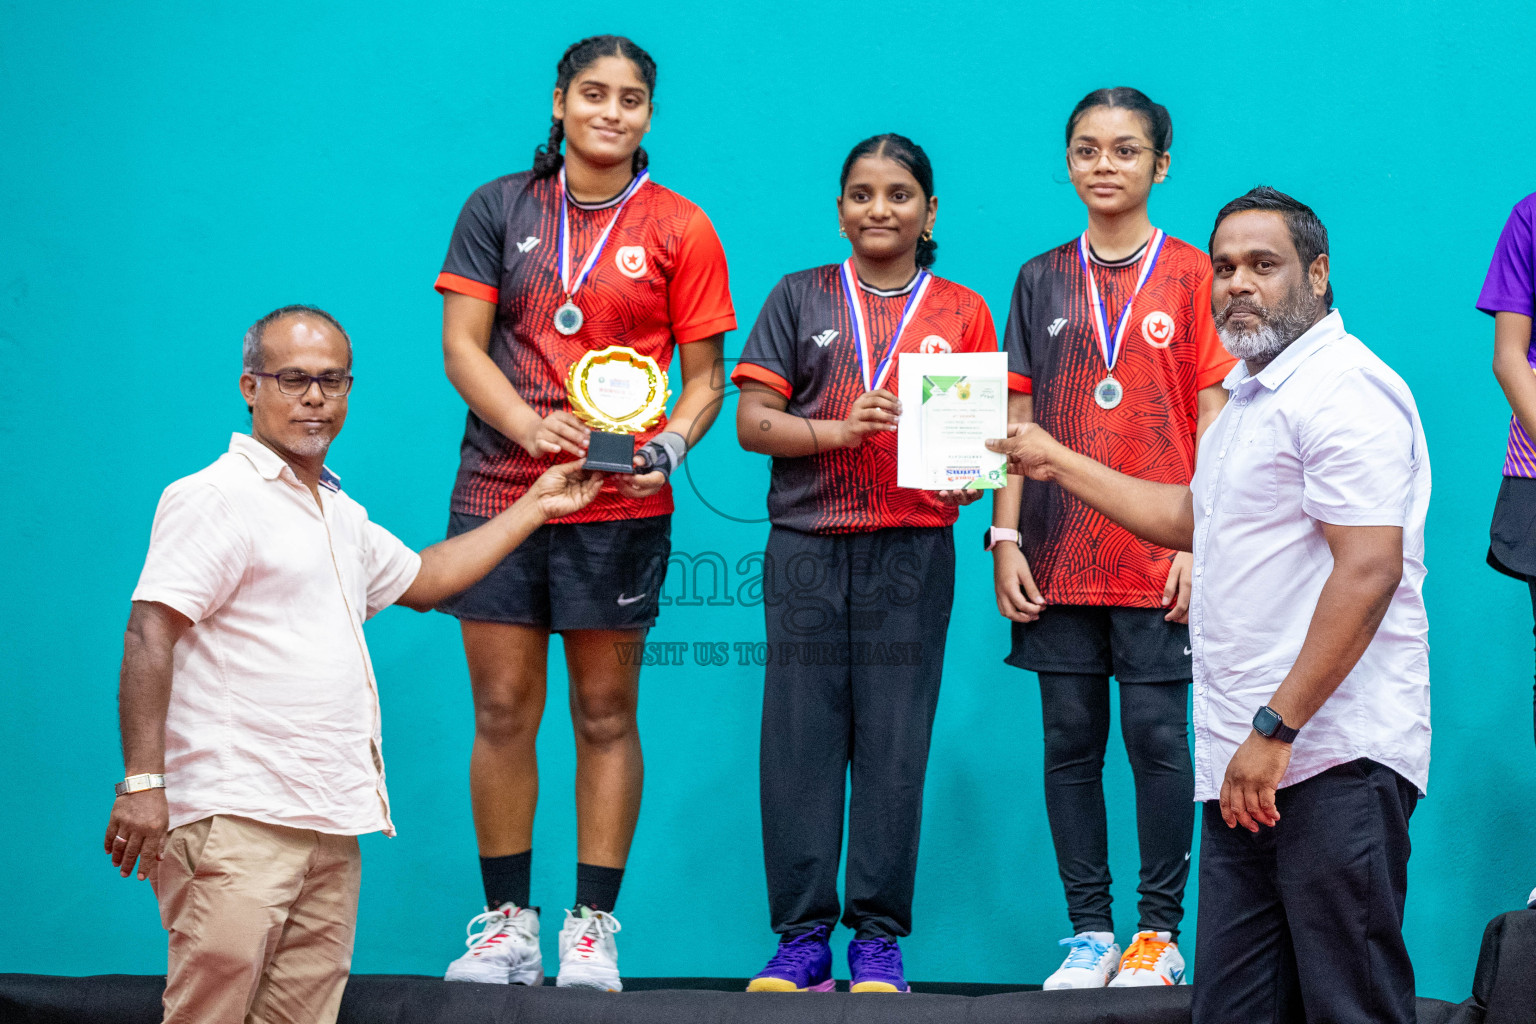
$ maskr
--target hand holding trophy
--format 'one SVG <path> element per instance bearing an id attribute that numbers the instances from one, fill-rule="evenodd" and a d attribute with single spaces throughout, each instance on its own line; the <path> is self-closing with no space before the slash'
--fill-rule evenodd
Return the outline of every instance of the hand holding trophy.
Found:
<path id="1" fill-rule="evenodd" d="M 635 445 L 633 436 L 657 422 L 663 413 L 670 394 L 666 373 L 654 359 L 625 346 L 610 346 L 600 350 L 589 351 L 572 364 L 568 375 L 567 392 L 573 410 L 592 429 L 585 464 L 586 468 L 616 474 L 634 474 Z"/>

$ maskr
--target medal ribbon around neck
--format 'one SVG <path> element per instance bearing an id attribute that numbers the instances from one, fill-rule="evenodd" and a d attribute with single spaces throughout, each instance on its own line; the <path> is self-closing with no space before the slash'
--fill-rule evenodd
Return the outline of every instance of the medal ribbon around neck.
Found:
<path id="1" fill-rule="evenodd" d="M 571 240 L 568 217 L 569 199 L 566 187 L 565 169 L 561 167 L 558 180 L 560 193 L 561 211 L 559 246 L 559 268 L 561 283 L 568 301 L 572 299 L 593 269 L 610 234 L 617 222 L 626 204 L 649 178 L 649 169 L 642 170 L 618 197 L 617 208 L 584 262 L 573 283 L 570 276 L 571 260 L 570 248 Z"/>
<path id="2" fill-rule="evenodd" d="M 1154 229 L 1143 256 L 1134 290 L 1124 303 L 1112 333 L 1108 328 L 1107 308 L 1097 286 L 1089 254 L 1088 235 L 1086 231 L 1079 238 L 1078 250 L 1086 281 L 1086 288 L 1098 343 L 1108 371 L 1112 373 L 1121 350 L 1121 346 L 1135 299 L 1150 276 L 1158 260 L 1166 235 L 1161 229 Z"/>
<path id="3" fill-rule="evenodd" d="M 840 274 L 853 328 L 855 345 L 862 378 L 866 391 L 872 391 L 881 387 L 894 365 L 894 358 L 904 331 L 917 312 L 933 276 L 925 269 L 920 269 L 908 296 L 900 321 L 878 365 L 871 369 L 871 349 L 862 298 L 862 290 L 851 257 L 840 266 Z"/>

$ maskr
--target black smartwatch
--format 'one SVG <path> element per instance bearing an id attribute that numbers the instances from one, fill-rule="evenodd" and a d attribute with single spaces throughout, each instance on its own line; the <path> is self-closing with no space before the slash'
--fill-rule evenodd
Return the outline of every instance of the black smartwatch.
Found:
<path id="1" fill-rule="evenodd" d="M 1272 708 L 1264 706 L 1256 712 L 1252 721 L 1252 727 L 1259 735 L 1286 743 L 1292 743 L 1299 734 L 1299 729 L 1286 726 L 1282 716 Z"/>

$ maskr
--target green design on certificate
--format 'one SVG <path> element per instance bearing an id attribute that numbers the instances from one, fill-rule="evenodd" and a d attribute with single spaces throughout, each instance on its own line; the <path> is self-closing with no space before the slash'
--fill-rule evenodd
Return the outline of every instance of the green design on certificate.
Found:
<path id="1" fill-rule="evenodd" d="M 903 486 L 929 490 L 996 489 L 1007 485 L 1006 458 L 985 448 L 984 440 L 1007 436 L 1006 366 L 1001 356 L 992 353 L 901 355 L 900 379 L 904 411 L 916 398 L 916 417 L 905 410 L 898 428 L 898 482 Z"/>

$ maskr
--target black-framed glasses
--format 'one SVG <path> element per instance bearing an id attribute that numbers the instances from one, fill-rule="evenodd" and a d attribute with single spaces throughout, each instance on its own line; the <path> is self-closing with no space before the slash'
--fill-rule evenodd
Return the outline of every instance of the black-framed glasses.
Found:
<path id="1" fill-rule="evenodd" d="M 254 376 L 274 379 L 281 393 L 290 397 L 301 397 L 307 393 L 312 385 L 318 384 L 323 395 L 328 398 L 338 398 L 346 396 L 349 392 L 354 378 L 350 374 L 330 373 L 312 375 L 298 370 L 288 369 L 274 373 L 254 371 L 248 371 Z"/>

